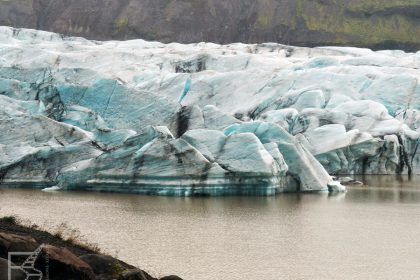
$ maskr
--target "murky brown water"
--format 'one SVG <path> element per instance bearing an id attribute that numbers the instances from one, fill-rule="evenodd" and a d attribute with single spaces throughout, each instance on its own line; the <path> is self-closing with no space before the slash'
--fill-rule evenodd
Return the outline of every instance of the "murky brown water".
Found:
<path id="1" fill-rule="evenodd" d="M 351 187 L 347 193 L 334 196 L 326 194 L 289 194 L 266 198 L 245 197 L 211 198 L 175 198 L 112 194 L 84 193 L 45 193 L 35 190 L 0 189 L 0 215 L 14 214 L 42 225 L 57 225 L 65 221 L 72 227 L 78 228 L 89 240 L 97 243 L 108 252 L 128 262 L 139 266 L 157 275 L 177 274 L 187 280 L 216 280 L 343 279 L 420 279 L 420 177 L 410 180 L 384 176 L 363 178 L 373 187 L 358 186 Z"/>

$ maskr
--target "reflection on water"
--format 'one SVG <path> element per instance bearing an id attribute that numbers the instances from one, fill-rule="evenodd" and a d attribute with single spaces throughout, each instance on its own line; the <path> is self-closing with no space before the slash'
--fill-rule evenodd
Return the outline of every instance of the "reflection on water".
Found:
<path id="1" fill-rule="evenodd" d="M 64 221 L 80 230 L 91 242 L 96 242 L 108 252 L 158 275 L 177 274 L 188 280 L 215 280 L 262 279 L 266 280 L 297 279 L 418 279 L 420 272 L 420 178 L 399 178 L 383 176 L 365 176 L 356 179 L 365 181 L 369 186 L 352 186 L 346 194 L 331 195 L 325 194 L 288 194 L 270 197 L 179 198 L 89 193 L 45 193 L 35 190 L 0 189 L 0 215 L 16 214 L 41 225 L 58 224 Z"/>
<path id="2" fill-rule="evenodd" d="M 409 178 L 406 176 L 360 176 L 355 178 L 365 183 L 365 185 L 357 188 L 353 187 L 351 189 L 352 191 L 347 194 L 347 199 L 357 202 L 379 202 L 384 203 L 388 202 L 401 203 L 420 203 L 420 178 L 418 177 Z"/>

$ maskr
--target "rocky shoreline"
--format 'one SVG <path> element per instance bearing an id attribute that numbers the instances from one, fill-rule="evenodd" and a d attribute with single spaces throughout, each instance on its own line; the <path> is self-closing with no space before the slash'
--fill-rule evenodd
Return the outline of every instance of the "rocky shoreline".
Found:
<path id="1" fill-rule="evenodd" d="M 33 279 L 68 280 L 109 280 L 113 279 L 122 280 L 183 280 L 174 275 L 157 278 L 153 277 L 144 271 L 108 255 L 99 252 L 96 248 L 86 245 L 72 242 L 63 239 L 48 232 L 36 229 L 36 227 L 29 227 L 4 219 L 0 219 L 0 280 L 8 280 L 8 252 L 38 252 L 31 271 L 35 274 L 40 271 L 43 275 L 42 278 L 29 278 Z M 24 280 L 27 275 L 22 270 L 16 269 L 12 269 L 12 280 Z M 17 258 L 18 265 L 24 264 L 25 259 Z"/>

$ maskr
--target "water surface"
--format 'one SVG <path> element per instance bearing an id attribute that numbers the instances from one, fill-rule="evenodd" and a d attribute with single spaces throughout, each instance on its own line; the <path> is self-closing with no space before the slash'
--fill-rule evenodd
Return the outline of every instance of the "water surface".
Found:
<path id="1" fill-rule="evenodd" d="M 352 186 L 347 193 L 334 196 L 326 194 L 287 194 L 269 197 L 182 198 L 75 192 L 63 193 L 45 193 L 38 190 L 10 189 L 0 189 L 0 215 L 14 214 L 45 227 L 61 224 L 64 220 L 70 227 L 77 228 L 91 241 L 96 243 L 107 252 L 144 269 L 157 276 L 176 274 L 187 280 L 226 280 L 333 279 L 420 279 L 420 177 L 410 179 L 381 176 L 369 176 L 361 179 L 371 186 Z"/>

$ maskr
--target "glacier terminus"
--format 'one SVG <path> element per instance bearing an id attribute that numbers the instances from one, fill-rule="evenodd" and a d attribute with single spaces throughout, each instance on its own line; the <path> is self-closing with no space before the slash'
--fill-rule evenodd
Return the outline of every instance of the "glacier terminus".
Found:
<path id="1" fill-rule="evenodd" d="M 53 186 L 68 190 L 84 190 L 179 196 L 246 195 L 273 195 L 284 192 L 345 191 L 345 187 L 333 180 L 333 176 L 364 174 L 420 174 L 420 52 L 410 53 L 396 50 L 374 51 L 367 49 L 344 47 L 324 47 L 308 48 L 287 46 L 273 43 L 220 45 L 211 43 L 186 44 L 150 42 L 142 40 L 116 41 L 95 41 L 35 30 L 0 27 L 0 184 L 20 187 L 35 186 L 41 188 Z"/>

